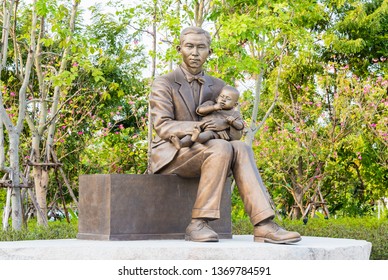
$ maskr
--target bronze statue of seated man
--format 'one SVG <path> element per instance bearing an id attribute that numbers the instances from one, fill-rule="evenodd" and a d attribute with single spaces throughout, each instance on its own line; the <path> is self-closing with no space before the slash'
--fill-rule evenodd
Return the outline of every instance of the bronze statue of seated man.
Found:
<path id="1" fill-rule="evenodd" d="M 225 86 L 225 82 L 217 78 L 205 74 L 202 67 L 212 51 L 210 47 L 211 39 L 210 34 L 201 28 L 195 27 L 188 27 L 181 32 L 180 43 L 176 48 L 182 57 L 182 64 L 173 71 L 154 80 L 150 96 L 150 104 L 153 127 L 156 132 L 156 136 L 152 143 L 151 158 L 151 172 L 162 174 L 174 174 L 184 177 L 200 177 L 197 195 L 192 211 L 192 220 L 186 230 L 186 240 L 195 241 L 218 241 L 218 234 L 209 226 L 208 221 L 214 220 L 220 217 L 219 207 L 223 188 L 227 177 L 232 173 L 246 210 L 254 227 L 254 241 L 276 243 L 293 243 L 301 240 L 300 233 L 284 230 L 274 222 L 274 210 L 271 206 L 269 194 L 263 183 L 255 162 L 251 147 L 239 140 L 227 141 L 223 139 L 211 139 L 203 143 L 195 142 L 190 146 L 177 149 L 170 141 L 172 135 L 180 139 L 194 131 L 198 127 L 210 131 L 223 131 L 231 127 L 226 119 L 218 118 L 203 121 L 196 111 L 198 106 L 208 101 L 216 101 L 221 90 Z"/>

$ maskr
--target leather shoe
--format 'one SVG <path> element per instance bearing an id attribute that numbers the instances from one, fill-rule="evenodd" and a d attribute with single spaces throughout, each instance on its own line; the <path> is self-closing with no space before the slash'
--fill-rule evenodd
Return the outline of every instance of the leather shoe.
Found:
<path id="1" fill-rule="evenodd" d="M 254 227 L 254 242 L 265 242 L 279 244 L 286 244 L 298 242 L 302 239 L 298 232 L 287 231 L 274 222 L 270 221 L 262 225 L 258 225 Z"/>
<path id="2" fill-rule="evenodd" d="M 216 232 L 208 225 L 208 221 L 207 221 L 203 219 L 192 219 L 191 223 L 190 223 L 186 229 L 185 239 L 186 241 L 205 242 L 218 242 L 218 236 Z"/>

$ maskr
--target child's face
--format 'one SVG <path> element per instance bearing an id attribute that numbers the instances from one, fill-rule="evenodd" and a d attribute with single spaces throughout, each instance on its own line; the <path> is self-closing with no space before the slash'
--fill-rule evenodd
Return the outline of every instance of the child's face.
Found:
<path id="1" fill-rule="evenodd" d="M 230 90 L 226 89 L 223 89 L 219 95 L 216 102 L 220 104 L 222 109 L 228 110 L 233 108 L 237 105 L 238 99 L 238 95 L 234 92 Z"/>

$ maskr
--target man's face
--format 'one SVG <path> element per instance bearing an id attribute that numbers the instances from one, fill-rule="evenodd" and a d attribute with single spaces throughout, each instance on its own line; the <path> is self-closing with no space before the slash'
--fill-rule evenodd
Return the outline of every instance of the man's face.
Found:
<path id="1" fill-rule="evenodd" d="M 227 89 L 223 89 L 217 98 L 217 103 L 219 103 L 220 104 L 222 109 L 227 110 L 229 110 L 233 108 L 237 105 L 238 99 L 238 95 L 234 92 Z"/>
<path id="2" fill-rule="evenodd" d="M 190 73 L 194 74 L 198 74 L 202 70 L 202 66 L 206 61 L 207 57 L 211 54 L 211 50 L 209 46 L 205 34 L 200 34 L 190 33 L 185 35 L 182 43 L 178 46 L 177 50 L 181 53 L 183 60 L 183 65 Z"/>

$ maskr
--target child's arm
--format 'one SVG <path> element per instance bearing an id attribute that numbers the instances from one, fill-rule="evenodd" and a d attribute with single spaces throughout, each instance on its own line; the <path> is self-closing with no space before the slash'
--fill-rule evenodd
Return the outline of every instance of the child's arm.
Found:
<path id="1" fill-rule="evenodd" d="M 198 107 L 196 111 L 198 115 L 203 116 L 205 116 L 212 113 L 216 111 L 218 111 L 222 109 L 220 105 L 220 104 L 209 101 L 210 102 L 206 102 L 199 106 Z"/>
<path id="2" fill-rule="evenodd" d="M 227 116 L 227 120 L 228 124 L 235 128 L 237 130 L 242 130 L 244 128 L 244 124 L 242 119 L 238 116 L 237 117 L 233 116 L 229 116 L 228 118 Z"/>

